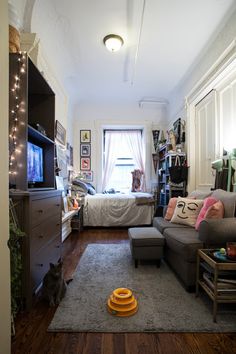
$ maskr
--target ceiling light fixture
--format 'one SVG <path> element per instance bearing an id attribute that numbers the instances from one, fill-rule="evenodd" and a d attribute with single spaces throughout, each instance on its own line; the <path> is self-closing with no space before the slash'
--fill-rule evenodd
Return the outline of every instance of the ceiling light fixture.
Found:
<path id="1" fill-rule="evenodd" d="M 110 35 L 105 36 L 103 40 L 103 42 L 106 47 L 109 51 L 114 52 L 120 50 L 121 46 L 125 43 L 124 42 L 121 36 L 113 34 L 108 34 Z"/>

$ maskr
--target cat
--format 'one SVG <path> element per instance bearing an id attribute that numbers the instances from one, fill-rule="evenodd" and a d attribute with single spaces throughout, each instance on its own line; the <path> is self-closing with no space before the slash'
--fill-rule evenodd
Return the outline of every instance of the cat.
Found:
<path id="1" fill-rule="evenodd" d="M 64 280 L 62 270 L 62 262 L 60 261 L 56 264 L 50 263 L 50 269 L 45 275 L 43 279 L 42 292 L 42 298 L 48 302 L 49 306 L 53 306 L 58 305 L 66 293 L 67 285 L 71 280 L 67 282 Z"/>

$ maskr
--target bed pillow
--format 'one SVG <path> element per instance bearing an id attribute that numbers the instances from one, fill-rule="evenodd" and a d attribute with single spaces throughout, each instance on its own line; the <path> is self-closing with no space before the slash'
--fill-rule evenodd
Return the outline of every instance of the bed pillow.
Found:
<path id="1" fill-rule="evenodd" d="M 80 191 L 85 193 L 86 194 L 95 195 L 96 193 L 96 191 L 93 185 L 88 182 L 83 181 L 79 179 L 75 179 L 74 181 L 73 179 L 73 184 L 77 186 Z"/>
<path id="2" fill-rule="evenodd" d="M 164 219 L 168 221 L 170 221 L 172 217 L 173 216 L 177 201 L 177 197 L 172 197 L 174 198 L 170 198 L 166 212 Z"/>
<path id="3" fill-rule="evenodd" d="M 86 183 L 86 182 L 83 181 L 79 179 L 74 179 L 76 180 L 73 180 L 72 184 L 73 184 L 79 187 L 79 190 L 87 194 L 88 192 L 88 187 Z"/>
<path id="4" fill-rule="evenodd" d="M 88 194 L 93 195 L 97 194 L 96 193 L 96 191 L 93 185 L 89 183 L 87 183 L 88 193 Z"/>
<path id="5" fill-rule="evenodd" d="M 186 225 L 193 227 L 195 226 L 197 219 L 198 216 L 203 205 L 203 200 L 196 199 L 184 198 L 178 197 L 174 213 L 170 221 L 173 223 L 176 223 Z"/>

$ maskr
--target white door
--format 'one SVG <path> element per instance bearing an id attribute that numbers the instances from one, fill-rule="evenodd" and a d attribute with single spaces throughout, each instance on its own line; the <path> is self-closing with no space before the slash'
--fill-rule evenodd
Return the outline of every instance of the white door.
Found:
<path id="1" fill-rule="evenodd" d="M 216 149 L 216 134 L 217 130 L 216 121 L 216 94 L 213 89 L 209 94 L 202 99 L 196 106 L 196 113 L 195 117 L 196 127 L 195 131 L 196 133 L 196 152 L 195 156 L 196 160 L 196 189 L 205 190 L 209 190 L 214 187 L 215 179 L 211 165 L 212 161 L 216 159 L 217 154 Z"/>

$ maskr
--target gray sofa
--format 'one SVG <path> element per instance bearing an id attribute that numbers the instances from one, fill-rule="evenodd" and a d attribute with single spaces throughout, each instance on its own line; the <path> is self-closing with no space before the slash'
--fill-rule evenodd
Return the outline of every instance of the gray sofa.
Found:
<path id="1" fill-rule="evenodd" d="M 196 280 L 196 268 L 197 250 L 203 248 L 216 248 L 225 247 L 228 241 L 236 241 L 236 220 L 235 215 L 236 197 L 236 193 L 225 191 L 219 189 L 206 194 L 199 191 L 192 192 L 189 196 L 199 199 L 203 199 L 210 195 L 215 198 L 222 201 L 224 205 L 224 219 L 208 219 L 201 222 L 199 231 L 196 231 L 195 228 L 169 222 L 164 219 L 164 217 L 154 217 L 153 224 L 163 235 L 165 237 L 164 258 L 182 282 L 187 290 L 191 290 L 195 286 Z"/>

